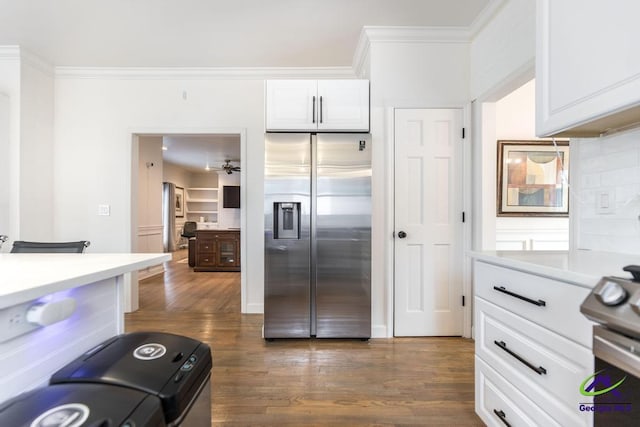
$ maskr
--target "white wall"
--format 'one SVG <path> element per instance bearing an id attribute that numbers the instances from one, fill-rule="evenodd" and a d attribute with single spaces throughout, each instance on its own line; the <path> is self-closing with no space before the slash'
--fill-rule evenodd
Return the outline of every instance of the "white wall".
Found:
<path id="1" fill-rule="evenodd" d="M 602 138 L 582 139 L 572 139 L 572 155 L 574 159 L 571 182 L 571 206 L 576 208 L 572 217 L 575 224 L 576 248 L 640 255 L 640 128 Z M 609 208 L 602 208 L 604 199 L 608 199 Z"/>
<path id="2" fill-rule="evenodd" d="M 162 144 L 162 137 L 154 136 L 140 136 L 139 141 L 137 211 L 138 227 L 138 246 L 135 252 L 150 253 L 163 253 L 162 231 L 163 227 L 162 218 L 162 185 L 163 179 Z"/>
<path id="3" fill-rule="evenodd" d="M 10 204 L 11 188 L 9 184 L 11 183 L 10 166 L 10 100 L 8 96 L 0 93 L 0 183 L 3 183 L 0 186 L 0 235 L 8 235 L 10 232 Z M 9 249 L 5 247 L 5 252 Z"/>
<path id="4" fill-rule="evenodd" d="M 61 73 L 56 80 L 55 178 L 57 195 L 54 208 L 55 218 L 66 218 L 55 222 L 55 234 L 62 237 L 82 233 L 88 235 L 94 252 L 126 252 L 130 250 L 130 230 L 131 146 L 133 133 L 218 133 L 225 129 L 233 130 L 246 129 L 247 145 L 247 225 L 246 229 L 247 243 L 246 261 L 243 266 L 248 286 L 246 308 L 248 312 L 262 312 L 263 302 L 263 171 L 264 166 L 263 83 L 262 79 L 187 78 L 165 74 L 118 76 L 109 75 L 89 77 Z M 111 217 L 97 216 L 97 204 L 111 204 Z"/>
<path id="5" fill-rule="evenodd" d="M 393 240 L 391 234 L 393 227 L 393 206 L 392 191 L 388 183 L 393 181 L 393 136 L 389 134 L 389 123 L 393 118 L 390 113 L 393 107 L 428 108 L 465 107 L 469 101 L 469 45 L 463 41 L 436 41 L 430 42 L 406 41 L 392 41 L 395 35 L 392 31 L 386 41 L 377 34 L 371 40 L 368 63 L 370 67 L 369 73 L 371 81 L 371 123 L 372 145 L 372 207 L 373 211 L 372 226 L 372 331 L 374 337 L 388 336 L 394 320 L 388 316 L 393 296 Z"/>
<path id="6" fill-rule="evenodd" d="M 1 132 L 5 135 L 5 141 L 0 148 L 0 154 L 8 164 L 8 168 L 3 171 L 3 183 L 4 191 L 8 194 L 7 203 L 4 207 L 3 217 L 8 219 L 8 223 L 0 233 L 9 235 L 10 240 L 19 240 L 20 211 L 19 207 L 20 199 L 20 184 L 19 180 L 20 172 L 20 52 L 18 47 L 0 47 L 0 92 L 5 96 L 8 103 L 5 107 L 7 116 L 6 117 L 8 127 Z M 3 247 L 3 251 L 7 251 L 10 246 L 10 241 Z"/>
<path id="7" fill-rule="evenodd" d="M 491 21 L 480 31 L 475 36 L 471 43 L 470 54 L 470 89 L 471 99 L 487 98 L 507 82 L 514 81 L 515 88 L 529 80 L 531 75 L 529 70 L 533 70 L 535 57 L 535 22 L 536 0 L 508 0 Z"/>
<path id="8" fill-rule="evenodd" d="M 486 218 L 495 217 L 496 250 L 567 250 L 569 246 L 569 218 L 521 217 L 496 217 L 496 180 L 490 185 L 491 177 L 496 178 L 497 146 L 496 140 L 534 140 L 538 139 L 535 135 L 535 81 L 532 80 L 495 103 L 495 138 L 482 141 L 489 156 L 484 160 L 490 163 L 483 168 L 488 175 L 488 191 L 482 198 L 487 202 Z"/>
<path id="9" fill-rule="evenodd" d="M 474 125 L 472 137 L 472 221 L 474 229 L 472 247 L 477 250 L 495 250 L 496 211 L 495 207 L 496 177 L 496 156 L 493 141 L 498 140 L 495 102 L 518 88 L 533 78 L 535 70 L 535 0 L 507 0 L 495 15 L 473 38 L 470 45 L 470 96 L 474 103 L 472 122 Z"/>
<path id="10" fill-rule="evenodd" d="M 9 163 L 3 172 L 4 198 L 6 204 L 0 207 L 2 211 L 1 217 L 8 218 L 8 224 L 4 224 L 2 234 L 8 234 L 11 240 L 50 240 L 54 239 L 52 210 L 54 193 L 52 154 L 54 112 L 53 107 L 53 68 L 36 57 L 14 46 L 0 47 L 0 93 L 8 97 L 8 112 L 5 105 L 5 120 L 8 116 L 3 132 L 5 140 L 0 147 L 0 155 Z"/>
<path id="11" fill-rule="evenodd" d="M 185 188 L 190 187 L 189 182 L 190 172 L 182 167 L 178 165 L 164 161 L 163 164 L 163 182 L 169 182 L 173 183 L 178 186 Z"/>
<path id="12" fill-rule="evenodd" d="M 54 112 L 53 108 L 54 90 L 53 68 L 33 56 L 22 53 L 21 66 L 20 141 L 20 239 L 25 240 L 47 241 L 56 239 L 53 230 L 54 216 L 50 214 L 53 210 L 54 189 L 53 172 L 53 140 Z M 74 235 L 71 240 L 81 240 L 82 236 Z"/>

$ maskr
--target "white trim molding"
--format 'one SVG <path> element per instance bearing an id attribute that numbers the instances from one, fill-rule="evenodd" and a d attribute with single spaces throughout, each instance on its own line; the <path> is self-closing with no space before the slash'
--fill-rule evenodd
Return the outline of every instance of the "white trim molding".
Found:
<path id="1" fill-rule="evenodd" d="M 431 27 L 409 26 L 365 26 L 362 31 L 366 34 L 367 39 L 371 42 L 380 43 L 458 43 L 468 43 L 470 40 L 470 30 L 466 27 Z"/>
<path id="2" fill-rule="evenodd" d="M 164 226 L 160 224 L 161 225 L 151 225 L 139 226 L 138 229 L 138 236 L 154 235 L 161 234 L 162 234 Z"/>
<path id="3" fill-rule="evenodd" d="M 61 66 L 54 69 L 57 78 L 111 79 L 144 80 L 154 79 L 169 80 L 210 80 L 215 79 L 230 80 L 290 79 L 302 78 L 309 79 L 327 79 L 334 78 L 343 79 L 356 78 L 351 66 L 335 67 L 164 67 L 73 67 Z"/>
<path id="4" fill-rule="evenodd" d="M 48 62 L 40 57 L 17 45 L 8 45 L 6 46 L 0 46 L 0 60 L 18 60 L 22 63 L 29 65 L 50 76 L 53 77 L 54 73 L 54 67 Z"/>
<path id="5" fill-rule="evenodd" d="M 51 64 L 45 60 L 38 56 L 28 51 L 23 48 L 19 48 L 20 52 L 20 56 L 22 63 L 29 65 L 50 77 L 54 77 L 55 73 L 55 67 Z"/>
<path id="6" fill-rule="evenodd" d="M 507 2 L 507 0 L 490 0 L 486 7 L 485 7 L 469 26 L 469 30 L 471 38 L 474 38 L 495 16 L 499 11 Z"/>
<path id="7" fill-rule="evenodd" d="M 469 27 L 394 26 L 364 26 L 361 31 L 355 50 L 352 62 L 352 67 L 354 75 L 361 75 L 369 56 L 372 43 L 470 43 L 472 39 L 473 34 Z M 507 0 L 492 0 L 492 3 L 498 2 L 501 3 Z M 495 14 L 494 10 L 487 19 L 487 21 Z"/>
<path id="8" fill-rule="evenodd" d="M 16 45 L 11 45 L 13 46 L 0 46 L 0 60 L 13 59 L 19 59 L 20 57 L 20 47 Z"/>

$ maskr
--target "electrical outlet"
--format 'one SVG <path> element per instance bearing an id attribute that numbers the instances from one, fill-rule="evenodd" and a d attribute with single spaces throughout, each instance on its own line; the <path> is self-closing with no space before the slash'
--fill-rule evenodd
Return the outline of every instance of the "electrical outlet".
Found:
<path id="1" fill-rule="evenodd" d="M 0 310 L 0 343 L 7 341 L 13 338 L 24 334 L 40 327 L 39 325 L 29 323 L 26 318 L 27 311 L 34 303 L 34 301 L 25 303 Z"/>

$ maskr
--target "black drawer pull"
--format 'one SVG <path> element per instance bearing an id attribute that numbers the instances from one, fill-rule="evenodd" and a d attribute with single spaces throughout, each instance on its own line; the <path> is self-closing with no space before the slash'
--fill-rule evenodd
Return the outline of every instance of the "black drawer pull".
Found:
<path id="1" fill-rule="evenodd" d="M 498 417 L 507 427 L 511 427 L 511 424 L 506 420 L 506 416 L 504 412 L 505 411 L 494 409 L 493 411 Z"/>
<path id="2" fill-rule="evenodd" d="M 494 340 L 494 344 L 496 344 L 500 348 L 509 354 L 528 367 L 540 375 L 548 373 L 546 369 L 542 367 L 537 367 L 532 364 L 522 357 L 508 348 L 505 342 L 501 341 Z"/>
<path id="3" fill-rule="evenodd" d="M 507 290 L 505 287 L 501 286 L 494 286 L 493 289 L 497 291 L 514 297 L 538 306 L 546 306 L 546 302 L 542 300 L 534 300 Z"/>

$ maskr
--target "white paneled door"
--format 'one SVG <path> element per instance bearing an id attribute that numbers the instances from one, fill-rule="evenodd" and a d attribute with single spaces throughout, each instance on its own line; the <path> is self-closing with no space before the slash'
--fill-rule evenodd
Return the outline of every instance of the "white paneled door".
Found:
<path id="1" fill-rule="evenodd" d="M 462 109 L 395 109 L 395 243 L 394 336 L 461 336 L 463 330 L 462 283 Z"/>

